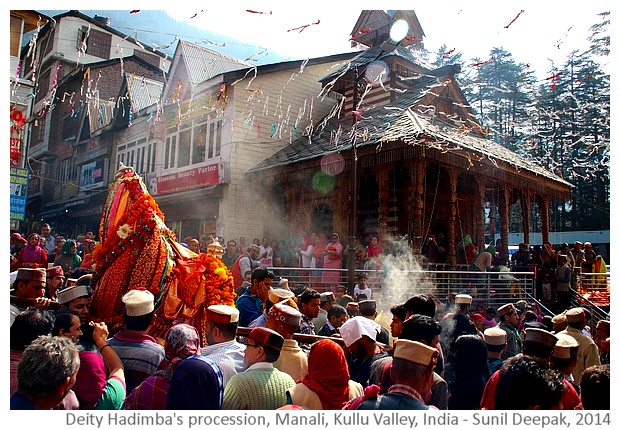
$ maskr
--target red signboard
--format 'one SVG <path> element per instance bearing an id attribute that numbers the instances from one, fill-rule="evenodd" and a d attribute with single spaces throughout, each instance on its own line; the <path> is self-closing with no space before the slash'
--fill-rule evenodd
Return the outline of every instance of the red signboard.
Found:
<path id="1" fill-rule="evenodd" d="M 11 122 L 10 131 L 10 156 L 11 166 L 18 166 L 21 155 L 21 144 L 20 135 L 22 127 L 25 122 L 25 117 L 23 112 L 11 105 L 10 110 L 11 110 L 10 115 Z"/>
<path id="2" fill-rule="evenodd" d="M 162 194 L 214 185 L 224 182 L 224 173 L 219 164 L 212 164 L 183 171 L 160 176 L 157 177 L 157 194 Z"/>

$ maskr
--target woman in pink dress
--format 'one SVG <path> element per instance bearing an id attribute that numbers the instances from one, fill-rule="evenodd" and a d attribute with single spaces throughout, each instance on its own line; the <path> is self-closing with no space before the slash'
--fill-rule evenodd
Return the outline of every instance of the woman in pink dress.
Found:
<path id="1" fill-rule="evenodd" d="M 24 267 L 25 268 L 43 268 L 47 269 L 47 256 L 45 251 L 41 244 L 40 236 L 36 233 L 32 233 L 28 238 L 28 242 L 26 246 L 19 251 L 16 268 Z"/>
<path id="2" fill-rule="evenodd" d="M 340 284 L 341 276 L 340 269 L 342 269 L 342 257 L 343 247 L 339 240 L 339 236 L 337 233 L 333 233 L 331 237 L 331 243 L 327 244 L 324 250 L 323 265 L 323 269 L 338 269 L 338 271 L 327 270 L 323 270 L 321 282 L 328 291 L 334 291 L 336 285 Z"/>
<path id="3" fill-rule="evenodd" d="M 366 248 L 367 260 L 365 264 L 365 271 L 367 269 L 368 285 L 373 288 L 377 287 L 380 283 L 380 271 L 382 266 L 381 257 L 383 253 L 383 249 L 380 243 L 379 235 L 375 234 L 371 234 L 370 241 Z"/>

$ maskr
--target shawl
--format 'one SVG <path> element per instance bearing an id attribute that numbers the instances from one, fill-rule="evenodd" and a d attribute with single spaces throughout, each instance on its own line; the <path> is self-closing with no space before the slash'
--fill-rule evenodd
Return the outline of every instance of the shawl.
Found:
<path id="1" fill-rule="evenodd" d="M 40 246 L 41 241 L 40 237 L 37 233 L 32 233 L 28 238 L 28 243 L 23 249 L 23 261 L 31 263 L 41 263 L 41 253 L 42 249 Z M 30 244 L 30 240 L 34 235 L 38 238 L 37 242 L 34 246 Z"/>
<path id="2" fill-rule="evenodd" d="M 349 374 L 348 367 L 344 353 L 341 347 L 333 341 L 328 339 L 324 339 L 314 344 L 312 347 L 308 357 L 308 371 L 305 377 L 298 382 L 303 383 L 311 390 L 316 393 L 320 400 L 324 410 L 329 410 L 342 409 L 349 399 Z"/>
<path id="3" fill-rule="evenodd" d="M 201 355 L 194 355 L 182 361 L 176 370 L 171 380 L 166 401 L 166 409 L 191 410 L 214 410 L 221 409 L 222 405 L 223 391 L 223 381 L 221 373 L 218 366 L 209 358 Z"/>
<path id="4" fill-rule="evenodd" d="M 81 262 L 76 252 L 71 252 L 71 248 L 77 244 L 72 240 L 67 240 L 62 246 L 61 250 L 61 254 L 66 257 L 72 258 L 73 260 L 72 267 L 75 268 L 80 267 Z"/>
<path id="5" fill-rule="evenodd" d="M 319 242 L 318 244 L 313 246 L 313 250 L 312 253 L 314 258 L 316 258 L 317 262 L 317 264 L 320 260 L 322 263 L 323 257 L 323 252 L 327 244 L 326 238 L 324 234 L 320 234 L 319 237 Z"/>
<path id="6" fill-rule="evenodd" d="M 369 258 L 376 257 L 382 254 L 383 250 L 380 244 L 380 242 L 378 239 L 377 245 L 372 245 L 370 242 L 366 249 L 368 259 Z"/>
<path id="7" fill-rule="evenodd" d="M 599 274 L 594 276 L 594 282 L 597 284 L 607 284 L 607 278 L 606 274 L 607 270 L 606 263 L 601 255 L 597 255 L 595 261 L 593 265 L 592 272 Z"/>
<path id="8" fill-rule="evenodd" d="M 311 236 L 307 235 L 303 237 L 303 244 L 300 248 L 301 250 L 306 251 L 311 243 L 310 237 Z"/>
<path id="9" fill-rule="evenodd" d="M 80 361 L 80 367 L 77 375 L 75 384 L 72 388 L 79 400 L 81 409 L 94 409 L 104 390 L 107 380 L 105 364 L 102 357 L 99 352 L 93 351 L 82 351 L 79 353 Z"/>
<path id="10" fill-rule="evenodd" d="M 200 354 L 200 337 L 198 331 L 194 327 L 187 324 L 180 323 L 173 326 L 167 331 L 165 338 L 165 358 L 160 365 L 160 369 L 146 379 L 129 394 L 125 403 L 125 409 L 140 410 L 145 409 L 150 410 L 165 409 L 167 393 L 170 385 L 170 382 L 178 365 L 186 358 L 191 356 Z"/>
<path id="11" fill-rule="evenodd" d="M 196 328 L 187 324 L 180 323 L 171 327 L 166 334 L 164 347 L 165 351 L 165 358 L 160 366 L 160 370 L 153 374 L 162 376 L 169 381 L 172 377 L 177 366 L 186 358 L 191 356 L 200 354 L 200 337 Z"/>

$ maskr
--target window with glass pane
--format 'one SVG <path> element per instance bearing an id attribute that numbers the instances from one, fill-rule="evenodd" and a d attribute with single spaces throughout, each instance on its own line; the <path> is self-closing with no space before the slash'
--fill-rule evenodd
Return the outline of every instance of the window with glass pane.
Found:
<path id="1" fill-rule="evenodd" d="M 222 122 L 221 120 L 216 122 L 216 135 L 215 152 L 215 156 L 218 157 L 221 155 L 221 147 L 222 135 L 221 137 L 222 129 Z"/>
<path id="2" fill-rule="evenodd" d="M 206 130 L 206 124 L 200 124 L 194 127 L 194 134 L 193 138 L 194 140 L 194 144 L 192 150 L 192 164 L 197 164 L 205 161 Z"/>
<path id="3" fill-rule="evenodd" d="M 215 157 L 219 157 L 221 153 L 221 135 L 222 121 L 218 120 L 209 124 L 208 131 L 208 151 L 207 158 L 210 159 Z"/>
<path id="4" fill-rule="evenodd" d="M 184 167 L 189 165 L 191 145 L 191 129 L 180 131 L 179 136 L 179 147 L 178 152 L 177 167 Z"/>

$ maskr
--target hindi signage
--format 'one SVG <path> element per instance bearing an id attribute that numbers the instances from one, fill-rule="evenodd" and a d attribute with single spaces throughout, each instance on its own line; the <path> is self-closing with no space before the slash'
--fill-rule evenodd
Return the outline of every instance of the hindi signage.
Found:
<path id="1" fill-rule="evenodd" d="M 28 170 L 14 167 L 11 167 L 10 172 L 10 220 L 25 221 L 26 206 L 28 191 L 28 184 L 29 174 Z"/>

